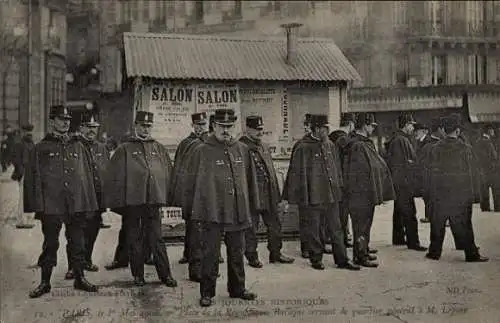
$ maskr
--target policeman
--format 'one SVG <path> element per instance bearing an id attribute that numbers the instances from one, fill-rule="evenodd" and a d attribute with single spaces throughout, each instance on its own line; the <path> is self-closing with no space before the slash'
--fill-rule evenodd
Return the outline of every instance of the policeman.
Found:
<path id="1" fill-rule="evenodd" d="M 354 131 L 355 121 L 356 114 L 352 113 L 343 113 L 341 116 L 340 127 L 339 129 L 330 133 L 329 137 L 332 142 L 338 145 L 340 156 L 341 164 L 342 168 L 345 155 L 344 151 L 349 142 L 349 138 L 350 134 Z M 348 209 L 344 202 L 346 201 L 341 201 L 340 206 L 341 223 L 344 232 L 345 242 L 346 247 L 352 247 L 351 238 L 350 236 L 348 223 L 349 221 L 349 214 Z"/>
<path id="2" fill-rule="evenodd" d="M 281 234 L 281 225 L 279 217 L 278 203 L 280 202 L 280 192 L 276 173 L 268 145 L 262 142 L 263 131 L 264 129 L 263 121 L 261 116 L 250 116 L 246 118 L 246 135 L 242 136 L 240 140 L 249 147 L 250 155 L 250 167 L 254 175 L 251 179 L 249 191 L 252 216 L 252 226 L 245 232 L 245 254 L 250 266 L 256 268 L 260 268 L 263 266 L 259 259 L 257 251 L 257 232 L 259 221 L 261 216 L 267 228 L 268 239 L 269 263 L 293 263 L 295 259 L 284 256 L 281 252 L 282 245 Z"/>
<path id="3" fill-rule="evenodd" d="M 290 161 L 286 184 L 284 188 L 287 192 L 288 202 L 299 205 L 308 216 L 308 242 L 311 250 L 310 261 L 313 268 L 319 270 L 324 270 L 324 265 L 322 261 L 324 250 L 324 246 L 321 236 L 321 225 L 323 221 L 328 227 L 327 231 L 331 236 L 334 258 L 337 267 L 352 270 L 357 270 L 361 268 L 349 261 L 344 241 L 343 231 L 340 223 L 339 204 L 342 198 L 342 176 L 337 146 L 328 139 L 329 130 L 328 117 L 324 115 L 311 115 L 311 133 L 298 144 Z"/>
<path id="4" fill-rule="evenodd" d="M 200 291 L 201 296 L 200 305 L 204 307 L 212 305 L 212 299 L 215 295 L 219 263 L 218 256 L 220 252 L 221 240 L 223 233 L 227 251 L 228 281 L 227 286 L 230 297 L 251 300 L 255 299 L 256 295 L 245 289 L 245 274 L 243 257 L 244 247 L 244 233 L 251 225 L 249 196 L 248 192 L 249 164 L 249 156 L 248 147 L 234 138 L 232 134 L 237 117 L 232 109 L 219 109 L 215 111 L 214 123 L 214 135 L 208 137 L 206 141 L 196 146 L 187 159 L 187 169 L 183 195 L 188 199 L 186 203 L 190 209 L 192 220 L 200 222 L 202 252 Z"/>
<path id="5" fill-rule="evenodd" d="M 365 267 L 378 267 L 375 256 L 371 255 L 368 246 L 370 239 L 370 232 L 372 225 L 375 206 L 381 204 L 385 201 L 393 199 L 393 186 L 389 170 L 384 160 L 377 151 L 374 144 L 370 138 L 374 131 L 377 125 L 373 114 L 360 113 L 356 121 L 355 130 L 344 150 L 344 174 L 345 184 L 344 189 L 346 201 L 344 203 L 348 208 L 351 216 L 354 238 L 353 257 L 355 263 Z"/>
<path id="6" fill-rule="evenodd" d="M 69 137 L 68 132 L 71 118 L 66 107 L 61 105 L 51 107 L 49 116 L 52 128 L 52 132 L 45 136 L 35 147 L 34 160 L 30 161 L 29 175 L 27 170 L 24 186 L 28 200 L 26 212 L 36 212 L 42 223 L 42 231 L 44 235 L 43 250 L 38 263 L 41 268 L 41 284 L 30 293 L 30 297 L 35 298 L 51 291 L 50 280 L 53 268 L 57 263 L 57 252 L 59 245 L 59 235 L 63 222 L 68 232 L 69 256 L 69 263 L 74 272 L 75 279 L 74 284 L 75 289 L 93 292 L 97 291 L 97 287 L 88 282 L 84 277 L 85 255 L 85 239 L 84 230 L 87 214 L 98 211 L 98 205 L 95 193 L 91 157 L 85 147 L 78 139 Z"/>
<path id="7" fill-rule="evenodd" d="M 126 237 L 130 258 L 130 267 L 136 285 L 141 286 L 145 285 L 144 274 L 144 239 L 147 239 L 152 250 L 154 262 L 160 281 L 170 287 L 176 287 L 177 283 L 172 277 L 168 256 L 165 246 L 162 242 L 161 230 L 160 207 L 166 206 L 172 172 L 172 163 L 166 148 L 150 136 L 153 124 L 153 113 L 138 110 L 135 120 L 135 136 L 130 138 L 118 147 L 111 158 L 106 171 L 105 184 L 105 192 L 106 206 L 123 216 L 126 232 Z"/>
<path id="8" fill-rule="evenodd" d="M 479 170 L 474 161 L 474 154 L 471 147 L 459 139 L 462 126 L 459 118 L 453 115 L 443 119 L 443 125 L 447 137 L 438 142 L 431 148 L 429 162 L 428 183 L 426 195 L 430 197 L 433 210 L 431 218 L 431 243 L 426 257 L 435 260 L 440 259 L 445 232 L 445 222 L 449 220 L 452 232 L 456 239 L 463 244 L 466 262 L 485 262 L 489 259 L 481 256 L 474 242 L 474 236 L 468 210 L 472 208 L 472 204 L 479 200 L 480 191 Z"/>
<path id="9" fill-rule="evenodd" d="M 13 150 L 13 156 L 12 160 L 14 167 L 14 171 L 11 177 L 11 179 L 19 183 L 19 193 L 17 221 L 16 228 L 21 229 L 29 229 L 34 227 L 34 224 L 28 223 L 24 213 L 24 184 L 23 186 L 25 168 L 27 168 L 30 157 L 33 154 L 35 146 L 33 139 L 32 132 L 34 128 L 32 124 L 27 124 L 22 126 L 23 136 L 20 142 L 16 143 Z"/>
<path id="10" fill-rule="evenodd" d="M 106 165 L 110 157 L 109 153 L 105 145 L 96 140 L 100 125 L 97 120 L 97 113 L 85 111 L 82 115 L 80 130 L 80 139 L 92 158 L 92 165 L 94 176 L 95 192 L 100 210 L 87 215 L 87 220 L 85 228 L 85 258 L 86 262 L 84 270 L 96 272 L 98 268 L 92 261 L 92 254 L 99 231 L 102 218 L 102 214 L 105 210 L 103 207 L 103 198 L 102 193 L 103 181 L 103 177 Z M 73 271 L 70 267 L 66 275 L 66 279 L 72 279 L 73 275 Z M 67 250 L 68 260 L 70 257 L 70 250 L 67 243 Z"/>
<path id="11" fill-rule="evenodd" d="M 307 215 L 305 210 L 303 210 L 299 207 L 298 213 L 299 219 L 299 234 L 301 254 L 302 258 L 309 258 L 310 254 L 310 250 L 309 246 L 307 242 Z M 309 114 L 305 114 L 304 119 L 303 125 L 304 129 L 304 136 L 296 142 L 292 148 L 291 158 L 293 158 L 294 153 L 296 149 L 303 139 L 308 138 L 311 131 L 310 124 L 310 118 L 311 114 L 307 113 Z M 282 200 L 288 200 L 288 191 L 284 189 L 283 194 Z M 288 176 L 285 180 L 284 187 L 286 187 L 289 185 L 287 184 Z"/>
<path id="12" fill-rule="evenodd" d="M 417 190 L 415 180 L 415 176 L 418 170 L 416 162 L 416 153 L 411 136 L 414 130 L 415 122 L 411 114 L 404 113 L 400 115 L 398 120 L 399 128 L 386 144 L 388 148 L 387 155 L 388 165 L 391 171 L 393 181 L 396 195 L 394 203 L 393 220 L 393 236 L 392 241 L 393 245 L 402 245 L 406 244 L 409 249 L 420 251 L 426 251 L 425 247 L 421 246 L 418 234 L 418 222 L 416 216 L 416 208 L 414 200 L 414 195 Z"/>
<path id="13" fill-rule="evenodd" d="M 426 191 L 424 187 L 426 184 L 424 180 L 426 175 L 425 174 L 428 170 L 428 160 L 429 154 L 431 147 L 445 136 L 443 128 L 441 122 L 441 118 L 436 118 L 432 121 L 431 130 L 431 134 L 425 134 L 419 138 L 417 135 L 418 146 L 419 148 L 417 152 L 417 162 L 419 169 L 419 173 L 420 189 L 425 206 L 425 214 L 424 218 L 419 219 L 421 223 L 429 223 L 432 210 L 429 197 L 422 193 Z M 416 129 L 420 128 L 417 125 Z"/>
<path id="14" fill-rule="evenodd" d="M 498 169 L 499 157 L 493 140 L 494 136 L 494 128 L 491 124 L 485 126 L 481 135 L 476 142 L 475 147 L 475 151 L 480 168 L 480 173 L 482 180 L 481 195 L 480 206 L 482 212 L 491 212 L 490 201 L 490 186 L 493 190 L 494 186 L 495 171 Z"/>
<path id="15" fill-rule="evenodd" d="M 181 177 L 180 170 L 184 160 L 186 153 L 195 141 L 199 140 L 202 136 L 206 138 L 208 127 L 207 116 L 205 112 L 200 113 L 195 113 L 191 115 L 193 131 L 190 135 L 181 141 L 178 146 L 175 154 L 172 187 L 171 193 L 175 193 L 177 185 Z M 179 264 L 183 264 L 188 263 L 190 251 L 190 239 L 192 236 L 191 232 L 193 228 L 189 223 L 189 215 L 182 211 L 182 216 L 186 223 L 185 227 L 184 246 L 183 257 L 179 260 Z M 173 204 L 178 204 L 175 200 Z"/>

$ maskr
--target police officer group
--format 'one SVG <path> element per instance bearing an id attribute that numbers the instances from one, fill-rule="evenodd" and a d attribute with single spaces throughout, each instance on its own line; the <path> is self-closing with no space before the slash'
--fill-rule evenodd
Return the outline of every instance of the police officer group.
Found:
<path id="1" fill-rule="evenodd" d="M 57 263 L 58 238 L 61 227 L 65 225 L 69 270 L 66 278 L 73 279 L 75 289 L 96 293 L 97 287 L 85 279 L 84 271 L 98 271 L 92 260 L 92 254 L 103 212 L 108 208 L 122 216 L 122 226 L 114 259 L 107 270 L 130 266 L 134 284 L 144 286 L 144 264 L 154 264 L 160 281 L 171 288 L 178 285 L 172 275 L 167 251 L 161 236 L 161 207 L 174 206 L 181 208 L 186 227 L 184 251 L 180 264 L 188 264 L 189 280 L 200 283 L 200 306 L 211 306 L 215 295 L 220 263 L 225 262 L 220 252 L 222 239 L 226 244 L 228 275 L 227 290 L 231 298 L 253 300 L 258 296 L 245 287 L 244 257 L 253 268 L 264 267 L 257 250 L 257 232 L 261 218 L 267 229 L 269 263 L 291 264 L 295 260 L 281 253 L 282 245 L 280 215 L 292 203 L 299 208 L 300 249 L 315 270 L 324 270 L 323 254 L 331 252 L 337 268 L 357 271 L 364 267 L 378 267 L 376 250 L 370 247 L 370 236 L 375 207 L 394 198 L 393 245 L 405 244 L 411 250 L 425 251 L 419 240 L 414 197 L 422 196 L 426 204 L 426 218 L 431 222 L 431 245 L 427 254 L 429 259 L 440 259 L 446 223 L 449 222 L 458 248 L 464 250 L 467 261 L 486 261 L 475 244 L 471 220 L 472 204 L 478 201 L 481 185 L 474 152 L 462 139 L 460 120 L 453 116 L 442 118 L 437 124 L 440 133 L 416 151 L 412 135 L 415 123 L 410 114 L 399 118 L 400 130 L 386 143 L 387 155 L 384 160 L 370 138 L 377 126 L 374 114 L 342 115 L 341 128 L 331 133 L 327 116 L 307 114 L 304 121 L 305 135 L 294 145 L 284 188 L 280 190 L 269 147 L 262 141 L 265 126 L 261 116 L 246 117 L 246 134 L 236 139 L 233 133 L 238 119 L 233 109 L 218 109 L 209 119 L 206 113 L 192 114 L 193 132 L 179 144 L 173 162 L 165 147 L 151 137 L 154 113 L 138 111 L 135 118 L 134 134 L 119 145 L 111 156 L 95 139 L 99 125 L 96 115 L 89 111 L 83 115 L 80 136 L 68 136 L 71 117 L 66 106 L 53 106 L 50 112 L 51 132 L 32 149 L 24 174 L 24 212 L 35 212 L 42 225 L 44 239 L 38 264 L 41 269 L 41 283 L 29 294 L 33 299 L 49 292 L 52 269 Z M 349 259 L 347 248 L 353 246 L 353 259 Z M 352 237 L 347 224 L 351 217 Z"/>

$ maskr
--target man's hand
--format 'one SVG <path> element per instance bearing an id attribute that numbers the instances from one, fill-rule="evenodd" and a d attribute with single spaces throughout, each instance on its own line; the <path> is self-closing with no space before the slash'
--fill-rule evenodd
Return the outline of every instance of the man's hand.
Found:
<path id="1" fill-rule="evenodd" d="M 288 212 L 289 206 L 288 202 L 287 200 L 283 200 L 279 203 L 279 206 L 284 212 Z"/>

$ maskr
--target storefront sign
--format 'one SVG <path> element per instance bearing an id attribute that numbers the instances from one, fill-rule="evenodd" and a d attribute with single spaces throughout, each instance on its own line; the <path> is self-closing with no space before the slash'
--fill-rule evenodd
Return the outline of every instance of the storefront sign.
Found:
<path id="1" fill-rule="evenodd" d="M 152 134 L 154 138 L 164 145 L 176 145 L 191 132 L 191 114 L 195 112 L 196 103 L 195 98 L 195 88 L 190 85 L 179 86 L 161 85 L 154 85 L 145 90 L 147 97 L 146 103 L 149 111 L 155 113 L 155 123 Z"/>
<path id="2" fill-rule="evenodd" d="M 282 129 L 283 123 L 282 111 L 283 97 L 283 86 L 272 86 L 274 87 L 258 88 L 240 88 L 241 102 L 241 108 L 244 120 L 247 116 L 254 115 L 259 115 L 263 118 L 264 126 L 264 132 L 263 141 L 270 145 L 272 155 L 279 155 L 280 153 L 279 141 L 283 131 Z"/>

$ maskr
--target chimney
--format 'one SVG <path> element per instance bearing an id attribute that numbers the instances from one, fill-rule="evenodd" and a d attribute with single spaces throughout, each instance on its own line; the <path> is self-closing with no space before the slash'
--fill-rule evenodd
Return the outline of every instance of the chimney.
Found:
<path id="1" fill-rule="evenodd" d="M 281 24 L 280 27 L 284 28 L 286 32 L 286 60 L 287 64 L 293 65 L 295 62 L 297 54 L 298 32 L 298 28 L 304 24 L 298 23 L 289 23 L 287 24 Z"/>

